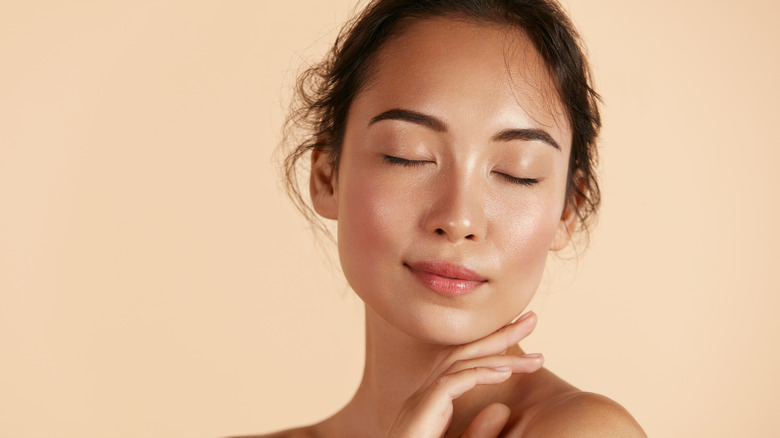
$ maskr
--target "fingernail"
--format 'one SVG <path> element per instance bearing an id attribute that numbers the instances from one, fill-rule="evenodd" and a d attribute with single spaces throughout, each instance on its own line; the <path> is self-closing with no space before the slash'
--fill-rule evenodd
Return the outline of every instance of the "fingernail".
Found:
<path id="1" fill-rule="evenodd" d="M 534 315 L 534 313 L 533 311 L 529 311 L 523 315 L 518 319 L 515 322 L 515 324 L 519 323 L 527 319 L 533 315 Z"/>
<path id="2" fill-rule="evenodd" d="M 494 367 L 493 369 L 497 371 L 502 372 L 511 371 L 511 368 L 506 366 L 502 366 L 498 367 Z"/>
<path id="3" fill-rule="evenodd" d="M 539 358 L 543 356 L 539 353 L 531 353 L 529 354 L 525 354 L 521 355 L 521 357 L 528 358 Z"/>

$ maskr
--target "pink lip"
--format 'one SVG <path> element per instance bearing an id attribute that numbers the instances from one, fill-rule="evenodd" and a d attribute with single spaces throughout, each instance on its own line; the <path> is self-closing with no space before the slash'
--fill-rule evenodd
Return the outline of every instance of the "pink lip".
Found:
<path id="1" fill-rule="evenodd" d="M 442 261 L 431 261 L 409 264 L 405 264 L 415 276 L 425 285 L 434 291 L 444 295 L 453 296 L 462 295 L 472 291 L 486 282 L 485 278 L 473 271 L 465 267 Z"/>

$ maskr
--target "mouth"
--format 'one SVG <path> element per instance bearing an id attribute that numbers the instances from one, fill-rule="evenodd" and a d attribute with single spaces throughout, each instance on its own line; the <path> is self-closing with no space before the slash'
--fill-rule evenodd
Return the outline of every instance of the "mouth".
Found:
<path id="1" fill-rule="evenodd" d="M 440 294 L 448 296 L 457 296 L 466 294 L 476 289 L 489 281 L 479 274 L 472 270 L 463 266 L 441 261 L 429 261 L 409 264 L 405 263 L 404 266 L 428 288 Z"/>

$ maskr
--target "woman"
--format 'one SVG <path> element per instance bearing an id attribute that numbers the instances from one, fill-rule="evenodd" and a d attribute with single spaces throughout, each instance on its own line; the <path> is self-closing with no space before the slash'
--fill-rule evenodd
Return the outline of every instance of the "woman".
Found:
<path id="1" fill-rule="evenodd" d="M 587 66 L 571 24 L 557 4 L 546 1 L 472 0 L 375 0 L 341 34 L 328 58 L 299 79 L 299 109 L 292 114 L 292 127 L 302 128 L 306 136 L 287 157 L 286 169 L 293 199 L 312 220 L 316 219 L 295 185 L 299 160 L 311 152 L 310 204 L 318 216 L 337 221 L 339 258 L 347 280 L 366 305 L 366 364 L 360 387 L 349 405 L 321 423 L 271 435 L 281 437 L 428 437 L 645 436 L 638 424 L 620 405 L 600 395 L 582 392 L 543 368 L 543 356 L 524 353 L 517 344 L 536 326 L 536 315 L 523 312 L 539 284 L 548 253 L 566 247 L 573 232 L 584 227 L 600 203 L 593 168 L 599 116 Z"/>

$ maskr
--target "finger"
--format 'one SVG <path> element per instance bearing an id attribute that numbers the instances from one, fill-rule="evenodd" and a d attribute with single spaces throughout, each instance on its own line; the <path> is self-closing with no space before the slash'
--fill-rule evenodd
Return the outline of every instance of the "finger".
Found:
<path id="1" fill-rule="evenodd" d="M 541 368 L 544 362 L 544 357 L 540 354 L 526 354 L 519 356 L 511 354 L 509 355 L 497 355 L 457 361 L 452 364 L 443 374 L 450 374 L 471 368 L 508 368 L 514 373 L 531 373 L 536 371 Z"/>
<path id="2" fill-rule="evenodd" d="M 493 438 L 498 437 L 510 418 L 511 412 L 509 407 L 500 403 L 495 403 L 488 406 L 478 413 L 469 425 L 462 438 Z"/>
<path id="3" fill-rule="evenodd" d="M 462 346 L 456 350 L 454 359 L 465 359 L 500 354 L 510 347 L 515 345 L 530 334 L 536 326 L 537 318 L 534 312 L 528 312 L 516 321 L 483 338 L 468 344 Z"/>
<path id="4" fill-rule="evenodd" d="M 502 354 L 510 347 L 516 344 L 531 333 L 535 327 L 537 322 L 537 318 L 534 312 L 529 311 L 514 322 L 485 337 L 471 343 L 463 345 L 455 349 L 442 360 L 436 367 L 430 375 L 420 390 L 423 390 L 432 384 L 433 380 L 445 372 L 457 362 L 461 360 L 468 360 L 486 356 L 493 356 Z M 523 372 L 523 370 L 518 370 L 518 372 Z"/>
<path id="5" fill-rule="evenodd" d="M 410 398 L 407 403 L 413 402 L 411 406 L 407 406 L 395 421 L 388 436 L 403 437 L 440 436 L 446 429 L 452 417 L 453 405 L 452 401 L 478 385 L 503 383 L 512 375 L 511 369 L 473 368 L 447 375 L 439 376 L 424 393 L 420 394 L 419 403 L 414 401 L 416 397 Z"/>
<path id="6" fill-rule="evenodd" d="M 450 374 L 442 375 L 437 378 L 429 389 L 429 399 L 436 400 L 436 405 L 440 402 L 450 405 L 452 401 L 478 385 L 495 384 L 501 383 L 507 380 L 513 374 L 510 368 L 469 368 Z"/>

